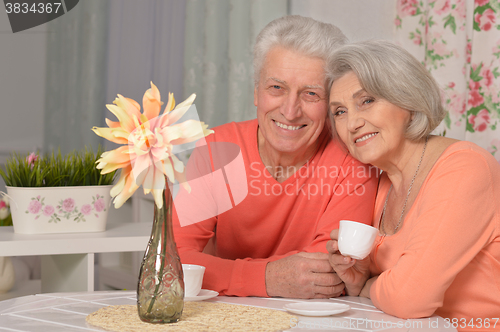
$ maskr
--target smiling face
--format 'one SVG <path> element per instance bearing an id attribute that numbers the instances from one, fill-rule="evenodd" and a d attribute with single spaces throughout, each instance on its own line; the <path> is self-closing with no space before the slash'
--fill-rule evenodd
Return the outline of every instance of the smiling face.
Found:
<path id="1" fill-rule="evenodd" d="M 321 58 L 309 57 L 278 46 L 269 51 L 261 71 L 259 81 L 254 91 L 254 103 L 257 108 L 257 116 L 259 124 L 259 138 L 263 139 L 259 146 L 264 148 L 265 153 L 293 155 L 295 159 L 306 158 L 315 149 L 318 138 L 323 130 L 327 117 L 327 92 L 325 86 L 324 62 Z"/>
<path id="2" fill-rule="evenodd" d="M 389 163 L 397 163 L 401 158 L 409 141 L 405 136 L 406 130 L 411 119 L 411 113 L 383 99 L 375 97 L 363 89 L 356 75 L 352 71 L 334 81 L 330 91 L 330 102 L 329 107 L 334 119 L 335 128 L 339 136 L 354 157 L 364 163 L 372 164 L 382 169 Z"/>

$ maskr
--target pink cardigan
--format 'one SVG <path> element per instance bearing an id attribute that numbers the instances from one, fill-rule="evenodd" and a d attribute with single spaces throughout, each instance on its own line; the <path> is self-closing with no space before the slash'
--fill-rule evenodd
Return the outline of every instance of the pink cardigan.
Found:
<path id="1" fill-rule="evenodd" d="M 375 305 L 385 312 L 403 318 L 429 317 L 434 313 L 443 317 L 458 318 L 458 328 L 467 327 L 463 322 L 472 319 L 499 318 L 500 314 L 500 164 L 485 150 L 470 142 L 463 141 L 452 144 L 445 150 L 429 173 L 399 232 L 391 236 L 378 236 L 372 255 L 371 274 L 380 276 L 372 286 L 370 296 Z M 378 226 L 385 199 L 390 186 L 388 178 L 383 173 L 376 202 L 374 226 Z M 496 329 L 500 329 L 499 320 Z"/>

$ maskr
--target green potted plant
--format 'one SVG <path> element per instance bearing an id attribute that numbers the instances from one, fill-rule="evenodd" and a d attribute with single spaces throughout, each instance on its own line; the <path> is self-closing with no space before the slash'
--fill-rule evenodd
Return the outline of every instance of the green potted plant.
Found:
<path id="1" fill-rule="evenodd" d="M 90 148 L 79 152 L 74 151 L 64 156 L 60 152 L 42 156 L 32 153 L 26 157 L 15 153 L 6 161 L 5 170 L 0 168 L 0 174 L 4 179 L 10 204 L 10 209 L 15 233 L 32 234 L 51 233 L 88 232 L 104 231 L 111 198 L 110 194 L 115 172 L 102 175 L 96 167 L 96 161 L 100 158 L 103 151 L 100 146 L 96 155 Z"/>

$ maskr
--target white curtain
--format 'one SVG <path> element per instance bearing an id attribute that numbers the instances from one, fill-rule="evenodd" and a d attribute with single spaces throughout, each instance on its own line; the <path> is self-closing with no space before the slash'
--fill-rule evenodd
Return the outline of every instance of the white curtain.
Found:
<path id="1" fill-rule="evenodd" d="M 168 97 L 168 92 L 174 93 L 177 102 L 181 101 L 183 90 L 183 74 L 182 70 L 184 47 L 184 30 L 185 2 L 176 0 L 111 0 L 110 4 L 109 27 L 109 43 L 107 49 L 108 58 L 107 73 L 108 78 L 106 104 L 110 103 L 115 99 L 117 94 L 136 100 L 142 106 L 142 99 L 146 90 L 150 88 L 151 80 L 159 89 L 165 102 Z M 113 116 L 102 104 L 102 109 L 108 117 Z"/>
<path id="2" fill-rule="evenodd" d="M 63 153 L 91 145 L 96 148 L 99 143 L 105 144 L 106 149 L 115 148 L 112 143 L 104 142 L 90 130 L 94 126 L 104 126 L 105 117 L 116 120 L 104 105 L 112 102 L 118 93 L 142 103 L 142 97 L 152 81 L 157 85 L 165 101 L 168 92 L 173 92 L 178 103 L 193 93 L 198 94 L 195 102 L 200 118 L 212 127 L 232 121 L 240 121 L 256 117 L 253 96 L 252 48 L 258 33 L 268 22 L 289 13 L 288 0 L 182 0 L 87 0 L 81 2 L 67 14 L 50 22 L 47 46 L 47 80 L 45 114 L 44 151 L 60 148 Z"/>
<path id="3" fill-rule="evenodd" d="M 48 23 L 46 79 L 44 137 L 44 152 L 50 152 L 60 148 L 62 153 L 67 153 L 74 149 L 81 149 L 86 145 L 91 145 L 96 150 L 100 139 L 90 131 L 91 126 L 103 124 L 102 108 L 105 101 L 106 75 L 106 66 L 107 20 L 109 1 L 88 0 L 82 2 L 66 14 Z"/>
<path id="4" fill-rule="evenodd" d="M 187 0 L 186 11 L 186 32 L 184 66 L 184 98 L 193 93 L 198 94 L 195 103 L 201 120 L 207 123 L 211 127 L 233 121 L 252 119 L 256 117 L 255 108 L 253 104 L 253 89 L 252 48 L 258 33 L 265 25 L 274 19 L 289 14 L 288 1 L 284 0 L 265 1 L 261 0 Z"/>
<path id="5" fill-rule="evenodd" d="M 156 84 L 166 100 L 169 91 L 174 93 L 178 102 L 183 94 L 183 69 L 185 8 L 185 2 L 176 0 L 83 0 L 72 10 L 65 15 L 50 22 L 48 42 L 45 120 L 45 151 L 61 148 L 62 153 L 92 145 L 95 151 L 100 142 L 108 149 L 114 148 L 112 143 L 105 142 L 91 131 L 92 126 L 105 126 L 104 121 L 106 117 L 116 121 L 114 117 L 104 105 L 112 103 L 118 93 L 133 99 L 142 104 L 143 93 L 150 87 L 150 81 Z"/>

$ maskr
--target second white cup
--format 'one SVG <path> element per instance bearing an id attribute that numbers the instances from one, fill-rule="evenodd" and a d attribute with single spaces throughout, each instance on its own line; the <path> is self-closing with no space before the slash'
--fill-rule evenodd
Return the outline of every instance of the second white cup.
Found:
<path id="1" fill-rule="evenodd" d="M 376 237 L 378 233 L 378 229 L 368 225 L 358 222 L 346 220 L 341 220 L 339 228 L 338 247 L 342 255 L 351 257 L 360 260 L 368 256 L 373 246 Z"/>
<path id="2" fill-rule="evenodd" d="M 202 285 L 205 268 L 204 266 L 188 264 L 182 264 L 183 273 L 184 279 L 183 277 L 185 288 L 185 297 L 192 297 L 196 296 L 200 293 Z"/>

